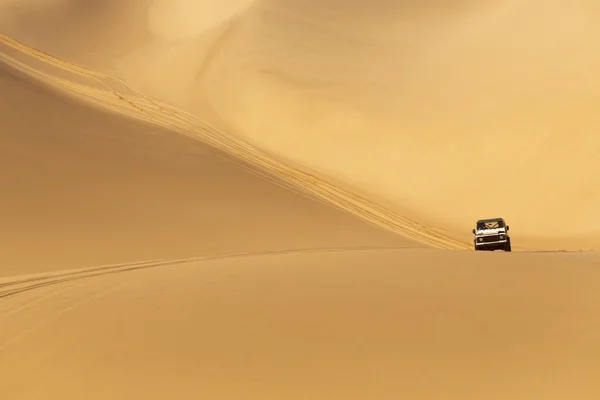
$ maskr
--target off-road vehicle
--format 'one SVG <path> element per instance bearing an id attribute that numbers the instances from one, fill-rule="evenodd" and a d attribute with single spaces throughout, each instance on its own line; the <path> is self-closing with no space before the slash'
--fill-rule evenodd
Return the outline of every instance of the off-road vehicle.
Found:
<path id="1" fill-rule="evenodd" d="M 500 250 L 511 252 L 511 241 L 508 233 L 509 227 L 502 218 L 494 218 L 490 219 L 486 219 L 478 220 L 476 224 L 476 229 L 471 230 L 475 236 L 474 241 L 474 251 L 483 250 L 489 251 Z"/>

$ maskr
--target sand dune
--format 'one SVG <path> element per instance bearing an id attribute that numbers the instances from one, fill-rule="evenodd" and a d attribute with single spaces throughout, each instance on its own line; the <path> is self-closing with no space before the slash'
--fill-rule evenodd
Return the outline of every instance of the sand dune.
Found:
<path id="1" fill-rule="evenodd" d="M 59 283 L 21 292 L 0 301 L 0 346 L 3 381 L 0 391 L 3 399 L 199 398 L 224 399 L 394 399 L 401 397 L 420 399 L 596 399 L 600 394 L 597 372 L 600 368 L 599 307 L 600 258 L 586 254 L 486 254 L 422 250 L 383 250 L 301 253 L 216 259 L 143 269 Z M 2 297 L 11 287 L 0 288 Z"/>
<path id="2" fill-rule="evenodd" d="M 2 153 L 0 175 L 3 183 L 2 208 L 2 275 L 159 258 L 178 258 L 220 253 L 277 250 L 293 247 L 327 247 L 368 245 L 407 246 L 410 242 L 374 228 L 339 211 L 283 189 L 243 170 L 217 156 L 215 150 L 190 139 L 155 127 L 97 111 L 54 93 L 3 66 L 0 84 L 3 128 L 0 134 Z"/>
<path id="3" fill-rule="evenodd" d="M 559 1 L 439 1 L 415 2 L 379 0 L 365 8 L 362 1 L 239 0 L 217 7 L 214 1 L 153 1 L 109 2 L 93 9 L 75 1 L 47 2 L 51 19 L 27 12 L 27 3 L 36 8 L 35 0 L 22 1 L 20 13 L 5 7 L 8 34 L 74 62 L 117 74 L 147 94 L 172 103 L 277 156 L 296 163 L 407 216 L 446 231 L 466 241 L 475 218 L 501 215 L 509 220 L 524 247 L 582 249 L 597 248 L 600 241 L 599 221 L 600 145 L 596 96 L 600 90 L 597 16 L 600 10 L 596 2 L 577 0 L 566 5 Z M 82 28 L 96 13 L 102 16 L 90 29 Z M 109 19 L 111 29 L 95 28 Z"/>
<path id="4" fill-rule="evenodd" d="M 418 242 L 439 248 L 454 249 L 464 249 L 470 247 L 469 243 L 427 227 L 351 192 L 345 190 L 314 175 L 285 164 L 268 154 L 223 132 L 191 115 L 140 93 L 120 79 L 84 68 L 64 61 L 9 37 L 0 34 L 0 40 L 10 51 L 18 53 L 17 57 L 4 53 L 3 58 L 8 64 L 69 94 L 96 106 L 154 124 L 165 127 L 209 145 L 228 154 L 230 161 L 237 160 L 239 166 L 285 187 L 337 207 L 347 212 Z M 72 81 L 73 78 L 91 81 L 93 86 Z M 57 70 L 71 79 L 66 79 L 55 75 Z M 32 62 L 44 70 L 37 69 L 27 64 Z M 27 61 L 20 61 L 19 57 Z"/>
<path id="5" fill-rule="evenodd" d="M 597 94 L 600 90 L 597 17 L 600 9 L 594 2 L 429 0 L 420 2 L 377 0 L 373 2 L 292 0 L 168 1 L 0 0 L 0 355 L 0 399 L 192 398 L 231 399 L 598 399 L 600 392 L 596 371 L 600 370 L 600 256 L 595 252 L 538 252 L 534 250 L 597 249 L 600 241 L 600 178 Z M 503 215 L 511 226 L 514 253 L 457 251 L 471 248 L 470 231 L 475 218 Z"/>

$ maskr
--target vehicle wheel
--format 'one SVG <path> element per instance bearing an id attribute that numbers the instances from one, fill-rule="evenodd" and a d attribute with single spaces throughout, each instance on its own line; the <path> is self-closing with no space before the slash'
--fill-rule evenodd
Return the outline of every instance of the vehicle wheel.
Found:
<path id="1" fill-rule="evenodd" d="M 508 245 L 504 248 L 504 251 L 509 252 L 511 252 L 511 246 L 510 244 Z"/>

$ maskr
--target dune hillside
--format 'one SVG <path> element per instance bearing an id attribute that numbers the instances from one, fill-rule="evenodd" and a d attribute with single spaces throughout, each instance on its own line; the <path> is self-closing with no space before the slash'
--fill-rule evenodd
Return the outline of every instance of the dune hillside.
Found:
<path id="1" fill-rule="evenodd" d="M 416 399 L 495 399 L 596 400 L 600 394 L 597 372 L 600 368 L 599 313 L 600 257 L 587 253 L 487 253 L 402 249 L 298 253 L 217 259 L 162 266 L 139 266 L 136 271 L 111 270 L 52 277 L 31 282 L 14 281 L 0 289 L 0 372 L 3 377 L 0 394 L 3 399 L 158 399 L 169 398 L 254 399 Z"/>
<path id="2" fill-rule="evenodd" d="M 90 108 L 4 66 L 0 70 L 0 104 L 2 123 L 0 134 L 0 179 L 3 183 L 0 232 L 2 252 L 1 275 L 157 259 L 169 259 L 238 252 L 256 252 L 294 248 L 359 246 L 416 246 L 407 240 L 383 231 L 333 208 L 284 189 L 254 175 L 223 159 L 217 151 L 196 141 L 156 127 Z"/>
<path id="3" fill-rule="evenodd" d="M 420 2 L 378 0 L 367 5 L 359 1 L 240 0 L 224 2 L 206 1 L 113 1 L 91 6 L 81 0 L 45 2 L 43 12 L 36 0 L 5 1 L 2 6 L 7 34 L 68 60 L 119 75 L 145 93 L 179 106 L 259 147 L 434 228 L 446 231 L 463 240 L 470 240 L 471 225 L 478 218 L 504 216 L 524 247 L 547 249 L 596 249 L 600 238 L 598 204 L 600 200 L 600 121 L 596 111 L 600 86 L 599 26 L 596 22 L 600 7 L 595 1 L 577 0 L 571 2 L 494 0 L 485 2 L 432 0 Z"/>
<path id="4" fill-rule="evenodd" d="M 0 0 L 0 400 L 63 399 L 324 399 L 597 400 L 600 396 L 600 253 L 557 249 L 597 249 L 600 237 L 597 92 L 597 6 L 595 2 L 427 0 L 419 2 L 376 0 L 368 4 L 354 0 L 168 0 Z M 513 252 L 473 252 L 470 232 L 475 218 L 504 216 L 512 228 Z"/>

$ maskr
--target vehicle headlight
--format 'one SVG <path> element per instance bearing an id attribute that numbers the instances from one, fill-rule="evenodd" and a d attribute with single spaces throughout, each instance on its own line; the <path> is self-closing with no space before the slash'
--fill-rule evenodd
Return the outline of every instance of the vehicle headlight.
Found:
<path id="1" fill-rule="evenodd" d="M 505 239 L 505 236 L 503 235 L 499 235 L 499 239 L 501 240 Z"/>
<path id="2" fill-rule="evenodd" d="M 478 242 L 482 242 L 483 240 L 484 239 L 480 237 L 479 239 L 478 237 Z"/>

